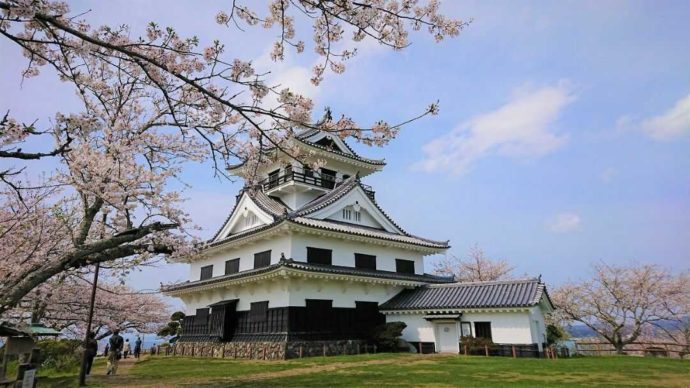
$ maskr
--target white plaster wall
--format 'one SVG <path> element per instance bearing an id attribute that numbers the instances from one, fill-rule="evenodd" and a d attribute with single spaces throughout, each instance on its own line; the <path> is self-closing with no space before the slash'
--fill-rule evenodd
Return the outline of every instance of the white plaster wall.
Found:
<path id="1" fill-rule="evenodd" d="M 195 314 L 196 309 L 200 308 L 204 308 L 213 303 L 225 300 L 234 299 L 239 299 L 237 310 L 242 311 L 249 310 L 251 302 L 269 301 L 269 308 L 278 307 L 284 307 L 289 305 L 289 294 L 286 288 L 286 284 L 284 280 L 278 279 L 275 281 L 268 281 L 261 283 L 242 284 L 222 289 L 217 289 L 206 291 L 196 292 L 192 294 L 188 294 L 180 297 L 185 304 L 187 314 Z"/>
<path id="2" fill-rule="evenodd" d="M 369 244 L 347 240 L 302 234 L 294 234 L 292 240 L 291 249 L 291 257 L 297 261 L 302 261 L 306 262 L 307 256 L 307 247 L 332 249 L 332 264 L 335 265 L 354 267 L 355 263 L 354 253 L 358 253 L 376 255 L 377 269 L 387 271 L 396 271 L 395 258 L 401 259 L 412 260 L 415 262 L 415 273 L 420 274 L 424 273 L 423 257 L 421 253 L 398 248 Z"/>
<path id="3" fill-rule="evenodd" d="M 355 308 L 355 301 L 377 302 L 382 303 L 388 300 L 401 291 L 401 287 L 377 285 L 367 285 L 342 281 L 328 281 L 313 279 L 287 278 L 289 279 L 272 279 L 259 283 L 244 284 L 186 295 L 181 297 L 186 306 L 186 314 L 194 314 L 197 308 L 204 308 L 213 303 L 230 299 L 239 299 L 237 311 L 250 310 L 250 304 L 254 302 L 269 301 L 269 308 L 306 305 L 305 299 L 327 299 L 333 301 L 333 307 Z"/>
<path id="4" fill-rule="evenodd" d="M 399 314 L 386 315 L 386 322 L 403 322 L 408 326 L 403 330 L 402 337 L 405 341 L 415 342 L 436 342 L 435 333 L 435 329 L 432 323 L 424 319 L 422 314 L 417 315 Z"/>
<path id="5" fill-rule="evenodd" d="M 488 321 L 491 322 L 492 339 L 494 343 L 527 344 L 533 343 L 530 325 L 530 313 L 526 311 L 518 312 L 472 313 L 463 313 L 461 320 L 464 322 L 472 322 L 472 334 L 474 335 L 474 321 L 484 322 Z"/>
<path id="6" fill-rule="evenodd" d="M 305 299 L 326 299 L 333 300 L 333 307 L 354 308 L 356 301 L 369 302 L 376 302 L 380 304 L 390 299 L 401 291 L 403 287 L 393 286 L 375 285 L 363 283 L 358 283 L 346 281 L 328 281 L 313 279 L 307 280 L 291 280 L 289 288 L 289 306 L 306 306 Z"/>
<path id="7" fill-rule="evenodd" d="M 190 268 L 190 281 L 200 280 L 201 267 L 213 264 L 213 277 L 224 275 L 225 267 L 225 261 L 231 259 L 240 258 L 240 271 L 253 269 L 254 261 L 254 254 L 268 250 L 271 250 L 271 264 L 276 264 L 279 260 L 282 252 L 288 259 L 291 251 L 291 240 L 288 235 L 276 236 L 269 239 L 244 245 L 240 247 L 232 249 L 216 252 L 208 257 L 191 263 Z"/>
<path id="8" fill-rule="evenodd" d="M 474 336 L 474 321 L 491 322 L 492 337 L 494 343 L 525 344 L 540 343 L 541 341 L 537 338 L 533 338 L 532 333 L 531 321 L 534 317 L 531 311 L 523 311 L 519 312 L 485 313 L 463 313 L 461 320 L 463 322 L 470 322 L 472 326 L 472 332 Z M 402 338 L 408 341 L 435 342 L 438 347 L 434 324 L 422 318 L 425 314 L 390 314 L 385 316 L 387 322 L 401 321 L 408 325 L 403 332 Z"/>
<path id="9" fill-rule="evenodd" d="M 545 317 L 543 312 L 539 306 L 531 307 L 530 314 L 532 333 L 532 338 L 534 343 L 542 344 L 546 342 L 546 330 Z"/>

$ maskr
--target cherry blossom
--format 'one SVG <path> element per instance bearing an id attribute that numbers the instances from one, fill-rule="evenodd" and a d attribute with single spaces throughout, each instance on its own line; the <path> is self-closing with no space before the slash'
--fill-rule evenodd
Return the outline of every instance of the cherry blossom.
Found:
<path id="1" fill-rule="evenodd" d="M 235 58 L 225 53 L 222 36 L 204 48 L 197 37 L 181 37 L 174 28 L 148 23 L 143 36 L 133 36 L 129 26 L 95 26 L 86 19 L 90 14 L 71 9 L 65 2 L 49 0 L 0 0 L 0 35 L 20 48 L 26 62 L 22 77 L 48 76 L 39 72 L 49 67 L 74 91 L 84 107 L 80 113 L 56 113 L 48 126 L 19 122 L 8 111 L 0 123 L 0 156 L 18 163 L 0 174 L 0 314 L 17 306 L 33 290 L 65 272 L 76 271 L 100 261 L 125 269 L 165 257 L 193 255 L 198 246 L 189 217 L 182 209 L 183 193 L 172 188 L 186 164 L 211 161 L 217 174 L 226 176 L 227 167 L 243 162 L 256 168 L 269 162 L 265 150 L 276 148 L 299 160 L 305 157 L 291 141 L 299 130 L 319 129 L 371 145 L 384 145 L 392 139 L 405 124 L 437 111 L 434 104 L 415 116 L 394 124 L 380 119 L 370 126 L 361 126 L 350 115 L 342 114 L 336 119 L 313 120 L 314 100 L 268 81 L 265 71 L 259 72 L 248 58 Z M 426 29 L 438 40 L 456 35 L 468 24 L 440 15 L 438 2 L 376 0 L 364 1 L 268 1 L 268 8 L 256 9 L 236 3 L 217 13 L 215 22 L 228 26 L 228 34 L 240 33 L 245 26 L 280 30 L 271 58 L 283 61 L 286 49 L 305 54 L 309 45 L 321 60 L 314 68 L 313 83 L 320 83 L 328 69 L 337 75 L 345 70 L 344 62 L 356 55 L 356 47 L 347 46 L 369 38 L 398 51 L 408 45 L 408 30 Z M 54 167 L 29 176 L 23 174 L 31 160 L 53 157 Z M 36 137 L 53 138 L 53 148 L 29 152 L 27 145 Z M 298 34 L 297 23 L 312 24 L 314 33 L 311 42 Z"/>

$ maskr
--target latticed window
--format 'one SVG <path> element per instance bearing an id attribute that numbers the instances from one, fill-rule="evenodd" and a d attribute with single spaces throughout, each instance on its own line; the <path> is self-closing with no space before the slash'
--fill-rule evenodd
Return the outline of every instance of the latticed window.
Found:
<path id="1" fill-rule="evenodd" d="M 259 268 L 266 267 L 270 265 L 271 257 L 271 251 L 269 250 L 270 251 L 259 252 L 261 253 L 256 253 L 254 256 L 254 268 Z"/>
<path id="2" fill-rule="evenodd" d="M 479 338 L 483 338 L 491 340 L 492 339 L 491 322 L 474 322 L 475 333 L 475 337 Z"/>
<path id="3" fill-rule="evenodd" d="M 352 218 L 352 210 L 348 209 L 343 209 L 342 212 L 342 218 L 346 220 L 351 220 Z"/>
<path id="4" fill-rule="evenodd" d="M 227 260 L 225 263 L 225 275 L 234 274 L 239 272 L 239 268 L 240 260 L 238 257 L 237 259 Z"/>
<path id="5" fill-rule="evenodd" d="M 376 270 L 376 256 L 372 255 L 363 254 L 355 253 L 355 268 L 369 269 Z"/>
<path id="6" fill-rule="evenodd" d="M 414 261 L 410 260 L 398 259 L 395 260 L 396 264 L 396 272 L 401 273 L 410 274 L 414 274 L 415 272 Z"/>
<path id="7" fill-rule="evenodd" d="M 355 212 L 354 213 L 354 218 L 356 222 L 360 222 L 361 220 L 361 213 L 357 211 Z"/>
<path id="8" fill-rule="evenodd" d="M 317 264 L 332 265 L 332 250 L 328 249 L 324 249 L 318 248 L 307 247 L 307 262 L 310 263 Z"/>
<path id="9" fill-rule="evenodd" d="M 267 320 L 268 313 L 268 309 L 269 301 L 264 301 L 262 302 L 254 302 L 250 304 L 250 314 L 249 318 L 250 322 L 262 322 Z"/>
<path id="10" fill-rule="evenodd" d="M 200 280 L 204 280 L 212 278 L 213 274 L 213 265 L 211 265 L 207 266 L 201 267 Z"/>

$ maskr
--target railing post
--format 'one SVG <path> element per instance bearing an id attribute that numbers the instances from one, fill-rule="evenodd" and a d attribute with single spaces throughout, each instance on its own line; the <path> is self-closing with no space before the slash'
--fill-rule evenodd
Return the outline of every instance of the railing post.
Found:
<path id="1" fill-rule="evenodd" d="M 485 350 L 485 356 L 488 357 L 489 355 L 488 345 L 486 345 L 484 346 Z"/>
<path id="2" fill-rule="evenodd" d="M 516 350 L 515 345 L 512 345 L 512 357 L 515 358 L 516 358 Z"/>
<path id="3" fill-rule="evenodd" d="M 464 346 L 464 355 L 467 356 L 468 354 L 468 348 L 466 344 Z"/>

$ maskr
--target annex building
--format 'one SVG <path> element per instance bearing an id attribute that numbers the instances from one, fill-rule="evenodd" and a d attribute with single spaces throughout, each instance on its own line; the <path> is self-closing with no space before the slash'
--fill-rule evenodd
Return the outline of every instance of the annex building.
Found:
<path id="1" fill-rule="evenodd" d="M 543 285 L 539 279 L 478 283 L 455 283 L 453 279 L 424 273 L 425 256 L 444 253 L 450 243 L 416 236 L 403 229 L 377 204 L 374 190 L 361 181 L 369 175 L 383 169 L 385 161 L 365 158 L 357 154 L 340 138 L 321 131 L 307 130 L 293 140 L 307 158 L 304 165 L 275 149 L 271 151 L 273 163 L 257 172 L 261 179 L 258 184 L 245 186 L 237 196 L 234 208 L 214 237 L 207 242 L 197 256 L 190 258 L 189 281 L 163 286 L 164 294 L 182 299 L 187 308 L 179 348 L 183 351 L 214 356 L 275 359 L 328 354 L 357 353 L 363 349 L 373 328 L 385 322 L 401 321 L 407 324 L 402 337 L 418 350 L 458 353 L 461 336 L 489 337 L 496 343 L 541 345 L 545 340 L 544 314 L 553 308 Z M 306 166 L 313 160 L 326 160 L 325 168 L 313 170 Z M 233 167 L 231 172 L 239 173 L 244 166 Z"/>

